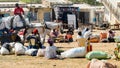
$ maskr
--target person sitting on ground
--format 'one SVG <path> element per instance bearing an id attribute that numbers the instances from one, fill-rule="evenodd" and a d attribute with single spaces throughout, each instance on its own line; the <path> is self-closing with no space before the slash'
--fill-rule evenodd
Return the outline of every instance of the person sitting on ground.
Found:
<path id="1" fill-rule="evenodd" d="M 28 35 L 27 39 L 29 42 L 29 49 L 33 48 L 36 49 L 42 48 L 42 44 L 40 40 L 40 36 L 37 29 L 35 28 L 32 32 L 32 34 L 30 35 Z M 34 42 L 33 44 L 31 43 Z"/>
<path id="2" fill-rule="evenodd" d="M 114 32 L 111 30 L 109 30 L 108 35 L 108 41 L 110 42 L 114 42 L 114 40 L 115 32 Z"/>
<path id="3" fill-rule="evenodd" d="M 67 33 L 65 37 L 65 41 L 69 42 L 73 42 L 73 38 L 71 32 L 67 31 Z"/>
<path id="4" fill-rule="evenodd" d="M 54 42 L 56 41 L 56 38 L 60 37 L 60 34 L 58 30 L 57 29 L 53 29 L 53 32 L 50 33 L 50 35 Z"/>
<path id="5" fill-rule="evenodd" d="M 48 42 L 49 46 L 46 47 L 45 52 L 45 56 L 47 59 L 51 59 L 56 58 L 57 52 L 56 54 L 57 48 L 58 47 L 54 46 L 54 43 L 52 39 L 50 38 L 49 37 Z"/>
<path id="6" fill-rule="evenodd" d="M 16 42 L 18 42 L 22 43 L 22 41 L 19 35 L 15 33 L 17 33 L 17 31 L 12 29 L 8 32 L 12 35 L 11 40 L 11 41 Z"/>
<path id="7" fill-rule="evenodd" d="M 77 37 L 77 39 L 82 38 L 83 38 L 82 33 L 83 32 L 79 31 Z"/>
<path id="8" fill-rule="evenodd" d="M 74 28 L 73 27 L 69 27 L 68 30 L 68 31 L 72 36 L 74 33 Z"/>
<path id="9" fill-rule="evenodd" d="M 59 33 L 57 29 L 53 29 L 53 32 L 51 33 L 51 37 L 55 37 L 54 38 L 58 37 Z"/>

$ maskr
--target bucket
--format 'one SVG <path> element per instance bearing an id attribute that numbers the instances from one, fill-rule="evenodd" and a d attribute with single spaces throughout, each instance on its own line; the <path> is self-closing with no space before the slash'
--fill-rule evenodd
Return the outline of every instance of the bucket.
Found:
<path id="1" fill-rule="evenodd" d="M 92 50 L 92 45 L 88 45 L 87 48 L 87 52 L 93 51 Z"/>

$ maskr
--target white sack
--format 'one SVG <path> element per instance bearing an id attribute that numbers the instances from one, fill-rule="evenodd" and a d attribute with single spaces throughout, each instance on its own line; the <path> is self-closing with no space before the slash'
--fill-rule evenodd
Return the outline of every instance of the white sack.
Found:
<path id="1" fill-rule="evenodd" d="M 5 28 L 10 29 L 10 25 L 11 21 L 10 21 L 13 16 L 8 16 L 10 17 L 4 17 L 2 18 L 2 22 L 0 26 L 0 29 L 4 29 Z"/>
<path id="2" fill-rule="evenodd" d="M 15 48 L 11 48 L 13 49 L 10 51 L 10 54 L 15 54 Z"/>
<path id="3" fill-rule="evenodd" d="M 23 46 L 26 52 L 27 50 L 29 49 L 25 46 Z"/>
<path id="4" fill-rule="evenodd" d="M 45 49 L 39 49 L 37 53 L 37 56 L 40 57 L 45 55 Z"/>
<path id="5" fill-rule="evenodd" d="M 1 47 L 1 55 L 8 55 L 9 53 L 9 52 L 5 47 Z"/>
<path id="6" fill-rule="evenodd" d="M 14 43 L 16 42 L 13 42 L 9 43 L 12 48 L 14 47 Z"/>
<path id="7" fill-rule="evenodd" d="M 27 55 L 31 56 L 32 53 L 38 49 L 30 49 L 26 51 L 25 50 L 25 55 Z"/>
<path id="8" fill-rule="evenodd" d="M 61 55 L 63 58 L 67 58 L 80 57 L 85 57 L 86 52 L 86 48 L 84 47 L 80 47 L 76 48 L 73 48 L 64 52 L 61 53 Z"/>
<path id="9" fill-rule="evenodd" d="M 15 54 L 20 55 L 25 54 L 25 50 L 24 46 L 20 43 L 15 43 L 15 48 L 14 46 L 15 50 Z"/>
<path id="10" fill-rule="evenodd" d="M 16 27 L 23 27 L 23 22 L 21 21 L 19 23 L 18 21 L 16 25 L 18 26 Z"/>

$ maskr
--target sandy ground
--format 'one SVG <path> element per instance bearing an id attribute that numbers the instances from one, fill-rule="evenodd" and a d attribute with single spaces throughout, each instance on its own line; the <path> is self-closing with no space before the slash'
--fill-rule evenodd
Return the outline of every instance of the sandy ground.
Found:
<path id="1" fill-rule="evenodd" d="M 61 60 L 57 59 L 53 59 L 49 60 L 43 57 L 37 57 L 27 56 L 23 55 L 25 56 L 19 56 L 11 55 L 1 56 L 0 54 L 0 68 L 86 68 L 87 63 L 90 61 L 85 58 L 70 58 Z M 93 50 L 98 50 L 107 52 L 109 54 L 113 54 L 113 51 L 116 45 L 116 43 L 91 43 L 93 46 Z M 56 46 L 63 50 L 67 50 L 73 48 L 73 47 L 77 47 L 77 42 L 73 42 L 71 43 L 55 43 Z M 112 60 L 114 59 L 111 59 L 107 60 L 107 61 L 113 64 L 115 64 L 119 67 L 117 68 L 120 68 L 120 61 Z M 94 30 L 93 33 L 98 34 L 104 30 Z M 120 31 L 118 30 L 115 31 L 117 36 L 120 35 Z M 75 32 L 74 39 L 76 38 L 76 34 Z M 47 45 L 47 44 L 48 43 L 44 44 Z M 104 31 L 106 31 L 105 29 Z"/>

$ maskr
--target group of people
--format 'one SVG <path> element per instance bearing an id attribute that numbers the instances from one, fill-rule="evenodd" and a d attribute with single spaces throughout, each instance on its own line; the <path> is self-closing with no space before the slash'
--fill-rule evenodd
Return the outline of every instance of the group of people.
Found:
<path id="1" fill-rule="evenodd" d="M 59 33 L 61 32 L 57 29 L 53 29 L 53 31 L 51 32 L 48 40 L 49 46 L 45 47 L 43 45 L 41 42 L 41 40 L 39 32 L 36 28 L 31 32 L 32 33 L 28 35 L 26 39 L 29 43 L 28 49 L 45 49 L 46 50 L 45 55 L 46 56 L 49 58 L 53 58 L 56 57 L 56 52 L 57 48 L 58 47 L 54 46 L 54 42 L 57 42 L 55 41 L 61 37 L 62 37 L 64 38 L 59 41 L 72 42 L 73 42 L 73 37 L 72 37 L 74 33 L 74 32 L 70 27 L 66 33 L 66 35 L 63 35 Z M 77 39 L 82 38 L 84 38 L 89 39 L 92 34 L 91 30 L 87 27 L 84 28 L 84 29 L 78 32 L 78 34 Z M 23 16 L 22 18 L 22 14 L 24 14 L 24 10 L 20 7 L 19 8 L 19 4 L 17 2 L 16 7 L 14 11 L 14 14 L 17 15 L 19 15 L 22 20 L 24 21 Z M 108 40 L 110 41 L 114 41 L 113 37 L 115 36 L 114 32 L 111 30 L 110 29 L 109 34 Z M 21 41 L 18 35 L 16 39 L 17 40 L 19 40 L 15 42 L 20 42 Z"/>
<path id="2" fill-rule="evenodd" d="M 53 29 L 53 31 L 51 31 L 50 36 L 54 41 L 55 43 L 57 38 L 58 40 L 59 38 L 60 42 L 73 42 L 73 37 L 72 37 L 74 33 L 73 30 L 72 30 L 68 28 L 68 32 L 67 30 L 65 35 L 64 35 L 60 33 L 59 29 Z"/>
<path id="3" fill-rule="evenodd" d="M 77 37 L 77 39 L 82 38 L 86 38 L 88 40 L 89 38 L 89 40 L 93 37 L 97 38 L 98 39 L 100 40 L 98 41 L 105 42 L 103 41 L 111 42 L 115 42 L 114 38 L 115 36 L 115 32 L 111 29 L 110 28 L 107 32 L 103 32 L 103 34 L 101 31 L 100 35 L 98 34 L 99 35 L 92 34 L 92 32 L 90 28 L 86 27 L 82 30 L 79 30 Z M 99 37 L 98 38 L 98 36 L 99 36 Z"/>
<path id="4" fill-rule="evenodd" d="M 54 46 L 55 41 L 56 43 L 56 38 L 62 37 L 65 39 L 61 39 L 66 41 L 69 42 L 73 42 L 73 36 L 72 38 L 73 33 L 70 29 L 68 30 L 65 36 L 61 34 L 57 28 L 52 30 L 49 35 L 48 39 L 47 43 L 48 41 L 49 46 L 45 46 L 47 47 L 43 46 L 43 44 L 41 42 L 41 37 L 37 28 L 34 28 L 32 32 L 31 31 L 31 35 L 30 33 L 26 38 L 26 42 L 28 42 L 29 43 L 27 47 L 29 48 L 27 49 L 41 49 L 45 50 L 45 52 L 44 56 L 47 58 L 56 58 L 57 56 L 57 48 L 58 47 Z"/>

